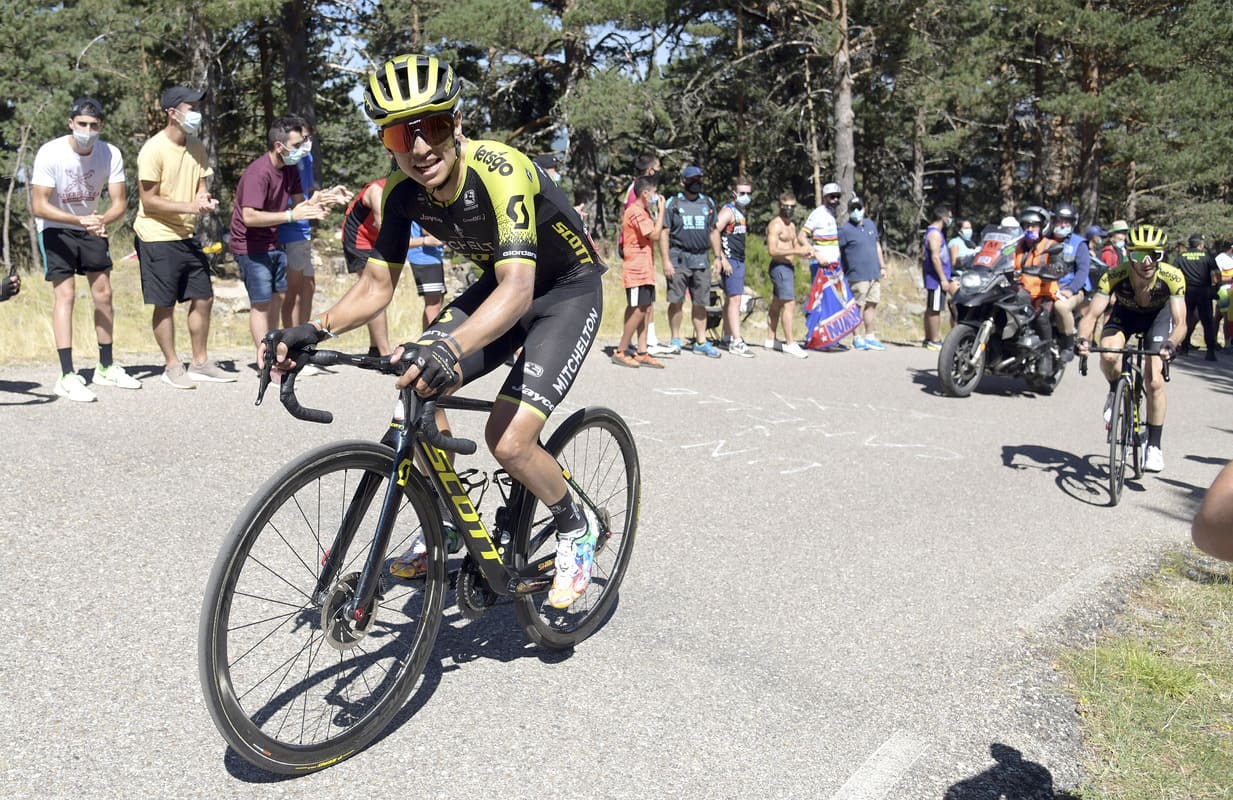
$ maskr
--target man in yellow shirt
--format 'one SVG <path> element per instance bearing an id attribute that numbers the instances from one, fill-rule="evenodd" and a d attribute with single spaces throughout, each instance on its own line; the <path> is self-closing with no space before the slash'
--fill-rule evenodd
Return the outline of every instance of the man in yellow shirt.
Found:
<path id="1" fill-rule="evenodd" d="M 140 267 L 144 302 L 153 306 L 152 330 L 166 362 L 162 381 L 176 388 L 194 389 L 198 381 L 235 382 L 235 374 L 222 371 L 208 356 L 207 345 L 213 294 L 208 261 L 193 237 L 198 215 L 217 209 L 217 200 L 211 197 L 205 180 L 214 174 L 206 163 L 205 148 L 197 137 L 202 123 L 198 105 L 205 92 L 174 85 L 163 92 L 161 105 L 167 125 L 145 143 L 138 154 L 139 209 L 134 223 L 135 241 Z M 174 310 L 178 302 L 189 302 L 188 322 L 192 359 L 186 370 L 175 349 Z"/>

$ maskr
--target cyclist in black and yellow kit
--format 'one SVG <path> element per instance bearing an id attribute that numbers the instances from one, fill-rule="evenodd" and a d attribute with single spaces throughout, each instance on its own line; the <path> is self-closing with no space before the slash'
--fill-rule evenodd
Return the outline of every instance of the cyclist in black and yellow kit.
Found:
<path id="1" fill-rule="evenodd" d="M 381 140 L 398 165 L 382 193 L 380 233 L 359 281 L 331 308 L 306 325 L 277 332 L 276 368 L 294 369 L 284 344 L 295 350 L 366 323 L 390 303 L 405 261 L 411 220 L 483 269 L 481 278 L 444 309 L 417 341 L 420 351 L 398 383 L 427 396 L 454 389 L 497 368 L 522 347 L 499 393 L 485 430 L 486 443 L 499 464 L 551 509 L 558 528 L 556 575 L 547 601 L 556 608 L 567 608 L 588 585 L 599 523 L 572 498 L 556 460 L 537 443 L 547 418 L 566 396 L 598 332 L 602 308 L 601 274 L 606 270 L 566 195 L 521 152 L 501 142 L 465 139 L 457 106 L 461 83 L 452 68 L 432 56 L 404 55 L 390 59 L 369 75 L 364 98 L 366 113 L 380 129 Z M 402 576 L 415 574 L 415 545 L 395 566 Z"/>
<path id="2" fill-rule="evenodd" d="M 1079 325 L 1076 352 L 1083 357 L 1088 354 L 1089 340 L 1097 321 L 1113 300 L 1113 309 L 1101 332 L 1100 347 L 1123 348 L 1130 337 L 1136 334 L 1146 334 L 1146 349 L 1158 351 L 1159 355 L 1147 357 L 1145 370 L 1148 435 L 1144 469 L 1153 472 L 1162 472 L 1164 464 L 1161 440 L 1167 405 L 1164 382 L 1161 371 L 1161 358 L 1171 360 L 1179 349 L 1186 329 L 1185 280 L 1180 269 L 1163 261 L 1167 239 L 1163 230 L 1150 225 L 1141 225 L 1131 230 L 1128 241 L 1128 260 L 1106 272 L 1100 279 L 1092 300 Z M 1101 353 L 1101 369 L 1111 385 L 1104 412 L 1106 423 L 1110 420 L 1114 388 L 1121 371 L 1121 356 L 1116 353 Z"/>

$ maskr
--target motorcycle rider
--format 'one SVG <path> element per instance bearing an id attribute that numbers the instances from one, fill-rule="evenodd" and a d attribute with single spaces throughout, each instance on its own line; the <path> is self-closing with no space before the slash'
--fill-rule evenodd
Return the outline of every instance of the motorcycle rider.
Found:
<path id="1" fill-rule="evenodd" d="M 1111 297 L 1116 297 L 1116 303 L 1101 332 L 1100 347 L 1122 349 L 1132 335 L 1145 334 L 1147 341 L 1145 347 L 1160 354 L 1145 358 L 1145 374 L 1148 436 L 1144 467 L 1145 471 L 1160 472 L 1164 467 L 1161 440 L 1167 405 L 1161 359 L 1171 360 L 1178 350 L 1186 330 L 1185 281 L 1181 270 L 1163 261 L 1167 239 L 1164 230 L 1150 225 L 1139 225 L 1129 233 L 1128 261 L 1108 271 L 1095 289 L 1092 301 L 1079 325 L 1076 351 L 1079 356 L 1087 356 L 1096 322 L 1110 304 Z M 1101 353 L 1101 369 L 1110 384 L 1104 409 L 1104 420 L 1109 424 L 1116 385 L 1121 373 L 1121 354 Z"/>
<path id="2" fill-rule="evenodd" d="M 1053 223 L 1049 235 L 1052 240 L 1062 244 L 1063 248 L 1059 256 L 1066 271 L 1057 280 L 1057 297 L 1053 304 L 1053 316 L 1059 334 L 1058 345 L 1063 361 L 1070 361 L 1073 357 L 1076 310 L 1081 307 L 1086 292 L 1090 292 L 1089 280 L 1091 256 L 1087 238 L 1076 231 L 1077 214 L 1072 204 L 1063 201 L 1054 206 Z"/>
<path id="3" fill-rule="evenodd" d="M 1047 271 L 1050 261 L 1050 249 L 1058 242 L 1041 234 L 1049 225 L 1049 212 L 1039 206 L 1029 206 L 1019 215 L 1018 222 L 1024 236 L 1015 250 L 1014 266 L 1022 286 L 1028 294 L 1037 313 L 1033 321 L 1033 328 L 1045 344 L 1037 366 L 1039 374 L 1046 377 L 1052 375 L 1053 369 L 1052 351 L 1049 345 L 1053 341 L 1052 308 L 1058 297 L 1058 281 L 1048 276 Z"/>

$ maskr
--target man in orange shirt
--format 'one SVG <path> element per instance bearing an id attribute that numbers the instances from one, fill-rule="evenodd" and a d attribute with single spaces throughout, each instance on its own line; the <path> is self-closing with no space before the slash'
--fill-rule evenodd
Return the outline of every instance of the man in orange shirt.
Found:
<path id="1" fill-rule="evenodd" d="M 647 324 L 652 320 L 655 294 L 654 243 L 660 239 L 663 229 L 665 203 L 656 193 L 657 181 L 646 175 L 637 178 L 633 189 L 637 199 L 626 208 L 622 219 L 623 249 L 622 281 L 627 298 L 622 338 L 612 357 L 613 362 L 621 366 L 636 368 L 642 366 L 662 368 L 663 364 L 647 352 Z M 630 356 L 627 351 L 636 331 L 637 348 L 635 356 Z M 653 205 L 656 211 L 653 219 L 651 212 Z"/>

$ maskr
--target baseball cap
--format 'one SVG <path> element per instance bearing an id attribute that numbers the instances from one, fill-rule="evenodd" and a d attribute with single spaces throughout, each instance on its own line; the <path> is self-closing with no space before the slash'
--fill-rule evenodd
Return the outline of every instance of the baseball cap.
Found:
<path id="1" fill-rule="evenodd" d="M 1000 226 L 1004 228 L 1014 228 L 1019 227 L 1019 221 L 1013 216 L 1005 216 L 1000 222 Z"/>
<path id="2" fill-rule="evenodd" d="M 69 115 L 70 119 L 83 115 L 93 116 L 101 120 L 103 119 L 103 113 L 101 103 L 97 100 L 91 97 L 80 97 L 73 102 Z"/>
<path id="3" fill-rule="evenodd" d="M 688 165 L 682 171 L 681 176 L 683 179 L 698 178 L 702 177 L 704 173 L 701 168 L 695 165 Z"/>
<path id="4" fill-rule="evenodd" d="M 545 170 L 556 169 L 560 169 L 559 161 L 555 154 L 548 153 L 534 157 L 533 162 Z"/>
<path id="5" fill-rule="evenodd" d="M 1104 237 L 1109 235 L 1110 232 L 1098 225 L 1090 225 L 1085 232 L 1085 238 L 1090 239 L 1094 237 Z"/>
<path id="6" fill-rule="evenodd" d="M 841 187 L 836 183 L 831 182 L 823 186 L 822 191 L 822 196 L 841 195 Z"/>
<path id="7" fill-rule="evenodd" d="M 183 103 L 192 103 L 201 100 L 205 93 L 204 91 L 196 90 L 186 87 L 177 85 L 169 87 L 162 93 L 161 106 L 163 110 L 174 108 Z"/>
<path id="8" fill-rule="evenodd" d="M 854 194 L 851 198 L 848 203 L 848 208 L 863 208 L 863 203 L 860 197 Z"/>
<path id="9" fill-rule="evenodd" d="M 1129 232 L 1129 224 L 1124 220 L 1115 220 L 1108 229 L 1108 233 Z"/>

